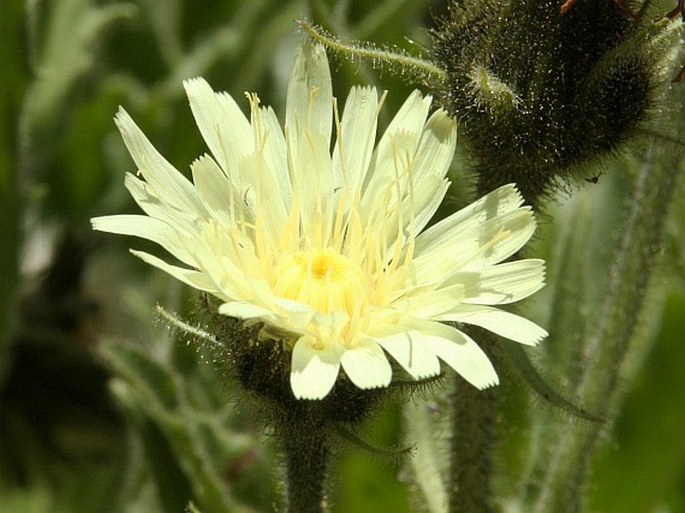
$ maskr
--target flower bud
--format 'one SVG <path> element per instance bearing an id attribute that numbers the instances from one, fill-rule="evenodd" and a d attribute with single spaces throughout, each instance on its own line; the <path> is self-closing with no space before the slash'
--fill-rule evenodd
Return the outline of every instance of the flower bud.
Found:
<path id="1" fill-rule="evenodd" d="M 628 141 L 635 137 L 653 113 L 660 86 L 669 80 L 667 61 L 677 43 L 682 22 L 663 19 L 652 23 L 643 12 L 632 14 L 620 0 L 570 0 L 561 6 L 556 0 L 467 0 L 452 3 L 448 14 L 433 32 L 434 62 L 448 73 L 438 97 L 443 107 L 456 116 L 462 126 L 460 132 L 475 163 L 481 194 L 505 183 L 516 182 L 527 201 L 536 205 L 542 195 L 580 173 L 583 167 L 616 153 Z"/>

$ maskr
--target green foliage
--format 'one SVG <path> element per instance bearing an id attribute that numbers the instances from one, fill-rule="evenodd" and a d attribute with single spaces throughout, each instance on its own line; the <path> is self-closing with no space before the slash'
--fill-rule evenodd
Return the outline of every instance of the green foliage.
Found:
<path id="1" fill-rule="evenodd" d="M 0 18 L 0 30 L 5 36 L 0 39 L 0 58 L 4 64 L 4 71 L 0 78 L 0 145 L 0 284 L 0 355 L 0 384 L 2 384 L 6 368 L 9 364 L 8 355 L 10 339 L 8 327 L 13 324 L 13 306 L 18 278 L 18 258 L 17 249 L 20 239 L 19 228 L 17 221 L 20 209 L 20 201 L 18 197 L 18 173 L 14 165 L 17 153 L 16 142 L 16 130 L 17 106 L 20 102 L 23 89 L 26 85 L 27 78 L 22 68 L 21 61 L 18 57 L 20 53 L 19 24 L 13 22 L 20 17 L 21 7 L 19 3 L 3 6 L 3 14 Z"/>
<path id="2" fill-rule="evenodd" d="M 222 476 L 223 472 L 249 458 L 256 450 L 257 440 L 240 433 L 233 433 L 224 420 L 214 414 L 223 404 L 204 399 L 201 404 L 196 404 L 185 383 L 189 377 L 181 375 L 174 369 L 157 361 L 138 349 L 126 347 L 120 343 L 109 343 L 103 346 L 101 354 L 121 379 L 113 382 L 112 389 L 134 428 L 141 436 L 147 457 L 160 494 L 160 501 L 165 511 L 181 511 L 191 499 L 205 512 L 249 512 L 254 510 L 235 497 L 231 488 Z"/>

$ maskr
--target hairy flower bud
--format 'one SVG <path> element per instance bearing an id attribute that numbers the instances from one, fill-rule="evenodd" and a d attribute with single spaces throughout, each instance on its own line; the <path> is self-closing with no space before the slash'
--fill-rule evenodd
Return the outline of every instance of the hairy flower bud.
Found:
<path id="1" fill-rule="evenodd" d="M 675 20 L 649 21 L 646 12 L 633 13 L 619 0 L 571 0 L 562 5 L 556 0 L 466 0 L 452 4 L 446 17 L 432 33 L 434 46 L 433 60 L 448 73 L 438 97 L 443 107 L 456 116 L 461 124 L 461 133 L 475 162 L 480 192 L 488 191 L 504 183 L 517 182 L 526 200 L 536 205 L 541 195 L 572 177 L 584 166 L 613 154 L 638 133 L 655 105 L 659 87 L 668 79 L 666 60 L 677 42 L 682 22 Z"/>

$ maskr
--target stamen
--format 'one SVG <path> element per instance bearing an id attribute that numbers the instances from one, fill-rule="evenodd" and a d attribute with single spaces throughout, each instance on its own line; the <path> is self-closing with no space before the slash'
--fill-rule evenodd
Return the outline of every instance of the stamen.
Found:
<path id="1" fill-rule="evenodd" d="M 413 175 L 414 166 L 408 164 L 407 171 L 409 186 L 409 199 L 410 205 L 409 209 L 410 213 L 409 234 L 409 239 L 406 252 L 404 262 L 405 265 L 409 264 L 413 259 L 415 244 L 415 240 L 416 228 L 415 224 L 416 216 L 416 207 L 414 202 L 415 198 L 414 189 L 414 173 Z"/>
<path id="2" fill-rule="evenodd" d="M 492 250 L 495 245 L 509 238 L 512 234 L 511 230 L 501 228 L 490 240 L 482 244 L 479 248 L 476 256 L 480 257 L 484 256 L 486 252 Z"/>
<path id="3" fill-rule="evenodd" d="M 307 304 L 316 310 L 326 314 L 343 311 L 351 318 L 359 300 L 364 305 L 368 304 L 365 278 L 358 265 L 332 248 L 321 250 L 301 251 L 283 258 L 276 264 L 274 291 L 281 296 Z"/>
<path id="4" fill-rule="evenodd" d="M 311 116 L 314 111 L 313 105 L 319 90 L 319 86 L 312 86 L 309 97 L 309 106 L 307 118 L 307 122 L 306 131 L 312 126 L 312 120 Z M 300 128 L 305 128 L 304 126 Z"/>
<path id="5" fill-rule="evenodd" d="M 342 249 L 344 225 L 345 209 L 350 186 L 347 165 L 347 158 L 345 154 L 344 136 L 338 106 L 337 98 L 333 99 L 334 120 L 336 129 L 337 147 L 339 153 L 342 179 L 342 187 L 339 193 L 337 208 L 333 228 L 331 245 L 340 252 Z M 338 192 L 333 190 L 334 195 Z"/>
<path id="6" fill-rule="evenodd" d="M 334 222 L 332 240 L 332 245 L 337 251 L 342 252 L 344 225 L 345 210 L 348 194 L 347 189 L 343 189 L 340 194 L 339 198 Z"/>

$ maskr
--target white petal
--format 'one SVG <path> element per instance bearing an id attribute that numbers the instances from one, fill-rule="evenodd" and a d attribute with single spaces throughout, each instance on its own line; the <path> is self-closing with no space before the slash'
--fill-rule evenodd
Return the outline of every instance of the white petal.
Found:
<path id="1" fill-rule="evenodd" d="M 279 193 L 286 210 L 290 211 L 292 204 L 292 187 L 288 167 L 287 145 L 284 134 L 276 115 L 271 107 L 261 108 L 253 112 L 252 123 L 255 131 L 259 131 L 257 136 L 258 144 L 262 144 L 261 152 L 266 162 L 268 170 L 277 184 Z"/>
<path id="2" fill-rule="evenodd" d="M 379 388 L 388 386 L 392 377 L 392 369 L 381 347 L 372 338 L 360 339 L 356 340 L 353 347 L 345 351 L 341 358 L 341 363 L 345 372 L 349 378 L 358 388 L 365 389 Z"/>
<path id="3" fill-rule="evenodd" d="M 296 54 L 288 88 L 286 103 L 286 132 L 288 141 L 296 143 L 289 146 L 296 170 L 299 162 L 297 140 L 293 137 L 298 137 L 306 131 L 321 138 L 327 146 L 330 141 L 332 126 L 332 109 L 333 101 L 331 77 L 326 52 L 322 46 L 305 43 L 299 46 Z"/>
<path id="4" fill-rule="evenodd" d="M 310 307 L 310 306 L 296 301 L 283 298 L 275 298 L 274 302 L 277 307 L 283 310 L 285 314 L 285 319 L 282 324 L 282 327 L 296 332 L 304 332 L 304 331 L 312 321 L 317 312 Z"/>
<path id="5" fill-rule="evenodd" d="M 395 188 L 398 172 L 401 177 L 405 169 L 399 169 L 398 165 L 403 166 L 402 162 L 398 161 L 398 157 L 405 160 L 414 156 L 425 124 L 431 102 L 431 96 L 423 97 L 420 92 L 415 90 L 410 95 L 391 122 L 381 138 L 377 147 L 372 156 L 366 182 L 363 189 L 362 208 L 368 224 L 379 215 L 378 209 L 385 210 L 383 203 L 383 198 L 388 191 L 396 195 Z M 403 177 L 400 183 L 406 185 L 406 177 Z"/>
<path id="6" fill-rule="evenodd" d="M 239 300 L 252 303 L 265 304 L 262 300 L 256 298 L 265 295 L 261 291 L 264 287 L 259 275 L 260 266 L 248 237 L 234 229 L 226 229 L 214 223 L 207 223 L 201 235 L 191 249 L 199 267 L 215 282 L 225 295 L 233 300 Z"/>
<path id="7" fill-rule="evenodd" d="M 241 200 L 251 211 L 255 212 L 259 224 L 258 229 L 261 235 L 268 236 L 267 240 L 275 244 L 282 234 L 288 215 L 279 183 L 274 180 L 272 171 L 261 153 L 253 153 L 241 161 L 238 166 L 245 192 Z M 278 172 L 287 172 L 287 169 L 279 169 Z"/>
<path id="8" fill-rule="evenodd" d="M 434 320 L 451 321 L 461 322 L 479 326 L 505 338 L 527 345 L 535 346 L 549 334 L 545 330 L 526 318 L 492 307 L 461 304 L 455 308 L 453 312 L 444 314 L 434 317 Z"/>
<path id="9" fill-rule="evenodd" d="M 368 228 L 377 231 L 379 237 L 389 252 L 383 256 L 384 261 L 392 260 L 397 244 L 406 250 L 407 241 L 412 240 L 423 226 L 429 222 L 441 203 L 449 187 L 449 182 L 445 179 L 435 176 L 428 176 L 423 179 L 420 187 L 411 194 L 408 190 L 406 195 L 400 202 L 396 202 L 394 197 L 389 203 L 385 205 L 386 213 L 385 219 L 377 219 Z M 436 273 L 430 273 L 435 277 Z"/>
<path id="10" fill-rule="evenodd" d="M 322 246 L 327 245 L 333 218 L 333 198 L 334 192 L 332 163 L 329 149 L 332 125 L 332 109 L 333 103 L 331 77 L 325 50 L 321 46 L 305 43 L 298 48 L 289 85 L 286 104 L 286 139 L 289 152 L 289 167 L 294 199 L 299 207 L 299 215 L 304 238 L 311 244 Z"/>
<path id="11" fill-rule="evenodd" d="M 367 230 L 373 230 L 384 251 L 381 257 L 383 261 L 389 261 L 397 258 L 402 261 L 408 242 L 414 239 L 420 228 L 427 224 L 441 203 L 447 191 L 449 184 L 448 180 L 435 176 L 429 176 L 424 178 L 418 190 L 411 191 L 407 189 L 404 196 L 399 200 L 390 188 L 387 189 L 384 199 L 376 203 L 374 217 L 367 220 Z M 434 278 L 436 273 L 431 273 Z"/>
<path id="12" fill-rule="evenodd" d="M 440 367 L 439 362 L 433 351 L 425 341 L 420 332 L 407 329 L 408 330 L 380 338 L 376 338 L 377 343 L 385 349 L 414 379 L 420 379 L 432 376 L 437 376 L 440 372 Z"/>
<path id="13" fill-rule="evenodd" d="M 257 318 L 265 320 L 272 320 L 275 316 L 274 312 L 256 305 L 248 303 L 234 302 L 227 302 L 219 306 L 218 311 L 220 314 L 235 318 L 246 319 L 252 319 Z"/>
<path id="14" fill-rule="evenodd" d="M 291 387 L 296 399 L 321 399 L 327 395 L 333 387 L 338 375 L 340 364 L 340 349 L 335 342 L 324 344 L 321 349 L 315 348 L 314 341 L 308 336 L 303 336 L 295 344 L 292 354 L 292 368 L 290 378 Z"/>
<path id="15" fill-rule="evenodd" d="M 172 205 L 179 209 L 203 218 L 207 218 L 207 213 L 199 199 L 191 183 L 160 154 L 156 150 L 124 109 L 120 108 L 115 118 L 116 123 L 121 133 L 126 146 L 141 173 L 158 198 L 163 198 L 164 202 Z"/>
<path id="16" fill-rule="evenodd" d="M 340 123 L 333 155 L 334 170 L 336 174 L 334 182 L 334 188 L 346 187 L 350 192 L 352 200 L 357 192 L 361 193 L 361 188 L 366 175 L 374 147 L 376 136 L 378 108 L 378 99 L 376 89 L 369 87 L 353 87 L 348 95 Z"/>
<path id="17" fill-rule="evenodd" d="M 426 248 L 421 255 L 414 259 L 414 264 L 419 271 L 424 265 L 430 273 L 439 273 L 447 278 L 456 271 L 476 271 L 506 259 L 520 249 L 528 241 L 535 231 L 536 225 L 532 212 L 528 207 L 524 207 L 499 217 L 486 220 L 480 225 L 467 232 L 463 232 L 457 228 L 431 247 Z M 440 261 L 440 267 L 436 269 L 434 263 L 436 259 Z"/>
<path id="18" fill-rule="evenodd" d="M 453 158 L 456 144 L 456 123 L 442 110 L 437 110 L 428 120 L 422 132 L 411 173 L 411 178 L 413 182 L 414 196 L 412 209 L 415 213 L 415 229 L 417 233 L 427 224 L 442 200 L 446 191 L 446 186 L 441 194 L 437 193 L 435 185 L 428 178 L 438 179 L 440 183 L 447 173 Z"/>
<path id="19" fill-rule="evenodd" d="M 443 282 L 454 282 L 453 276 L 463 272 L 478 272 L 510 256 L 520 249 L 529 239 L 535 231 L 535 223 L 532 212 L 527 206 L 507 213 L 502 216 L 485 220 L 480 226 L 469 225 L 469 230 L 461 230 L 465 225 L 456 226 L 452 232 L 444 233 L 442 238 L 434 241 L 432 245 L 419 247 L 411 264 L 398 270 L 393 277 L 395 290 L 399 293 L 405 293 L 413 287 L 436 286 Z"/>
<path id="20" fill-rule="evenodd" d="M 226 93 L 215 93 L 206 81 L 200 77 L 184 81 L 184 85 L 196 123 L 207 145 L 218 163 L 232 181 L 237 179 L 234 164 L 246 155 L 254 151 L 254 143 L 253 132 L 247 119 L 232 97 Z"/>
<path id="21" fill-rule="evenodd" d="M 317 333 L 325 339 L 328 340 L 336 340 L 340 338 L 343 330 L 349 323 L 350 318 L 348 312 L 341 310 L 336 310 L 329 313 L 324 313 L 316 311 L 312 321 L 316 328 Z"/>
<path id="22" fill-rule="evenodd" d="M 466 234 L 471 238 L 477 238 L 472 235 L 490 219 L 498 220 L 504 215 L 517 209 L 522 205 L 523 199 L 514 185 L 510 184 L 501 187 L 455 213 L 431 227 L 417 237 L 415 251 L 417 255 L 432 252 L 446 251 L 450 245 L 463 239 Z M 531 215 L 531 222 L 535 225 Z"/>
<path id="23" fill-rule="evenodd" d="M 178 259 L 191 266 L 196 266 L 196 262 L 192 255 L 187 249 L 193 243 L 188 239 L 182 238 L 173 227 L 162 221 L 147 216 L 137 215 L 114 215 L 92 218 L 91 222 L 93 229 L 105 232 L 140 237 L 157 243 Z"/>
<path id="24" fill-rule="evenodd" d="M 177 207 L 165 202 L 163 198 L 159 198 L 147 183 L 130 173 L 126 173 L 124 182 L 125 186 L 135 201 L 145 213 L 154 218 L 161 220 L 174 227 L 188 237 L 193 237 L 200 229 L 204 222 L 195 214 L 181 210 Z"/>
<path id="25" fill-rule="evenodd" d="M 227 299 L 217 287 L 215 283 L 205 274 L 198 271 L 186 269 L 169 264 L 161 259 L 145 252 L 134 250 L 130 250 L 132 254 L 138 257 L 145 262 L 169 274 L 180 281 L 196 289 L 210 293 L 222 299 Z"/>
<path id="26" fill-rule="evenodd" d="M 427 321 L 416 321 L 416 327 L 421 330 L 426 342 L 436 355 L 451 367 L 465 379 L 477 388 L 482 389 L 498 384 L 499 380 L 495 370 L 486 354 L 472 339 L 465 334 L 449 326 L 443 324 Z"/>
<path id="27" fill-rule="evenodd" d="M 299 203 L 299 212 L 302 234 L 312 245 L 323 246 L 327 245 L 333 221 L 334 193 L 332 163 L 327 143 L 319 136 L 311 134 L 307 137 L 299 137 L 298 155 L 302 158 L 297 163 L 293 162 L 292 174 L 293 192 Z"/>
<path id="28" fill-rule="evenodd" d="M 231 184 L 214 160 L 210 156 L 204 155 L 197 159 L 191 166 L 193 177 L 193 181 L 198 192 L 200 198 L 215 219 L 227 226 L 232 226 L 235 212 L 235 203 L 240 200 L 236 198 L 236 193 Z"/>
<path id="29" fill-rule="evenodd" d="M 401 312 L 406 316 L 423 319 L 442 319 L 442 316 L 453 311 L 461 305 L 461 301 L 464 293 L 464 286 L 460 284 L 456 284 L 451 286 L 435 290 L 425 290 L 418 289 L 415 294 L 405 296 L 398 300 L 392 302 L 392 307 Z"/>
<path id="30" fill-rule="evenodd" d="M 419 187 L 414 193 L 414 197 L 409 196 L 406 200 L 407 205 L 414 213 L 413 226 L 411 226 L 411 216 L 406 224 L 405 233 L 415 236 L 424 228 L 433 217 L 443 200 L 449 187 L 449 181 L 435 176 L 427 176 L 421 182 Z"/>
<path id="31" fill-rule="evenodd" d="M 366 226 L 376 231 L 384 260 L 391 259 L 396 250 L 405 246 L 407 240 L 416 236 L 429 221 L 439 206 L 448 188 L 448 182 L 445 177 L 453 157 L 456 140 L 456 125 L 443 110 L 436 111 L 426 123 L 427 108 L 430 104 L 430 97 L 421 102 L 421 96 L 416 94 L 415 99 L 407 101 L 409 115 L 398 117 L 406 121 L 407 126 L 402 126 L 400 121 L 394 133 L 391 125 L 381 141 L 372 161 L 369 182 L 365 188 L 362 203 L 363 221 Z"/>
<path id="32" fill-rule="evenodd" d="M 456 273 L 450 280 L 451 283 L 462 283 L 465 288 L 463 302 L 470 304 L 481 304 L 485 305 L 508 304 L 524 299 L 544 287 L 545 265 L 544 260 L 536 259 L 524 259 L 488 267 L 477 272 Z"/>

